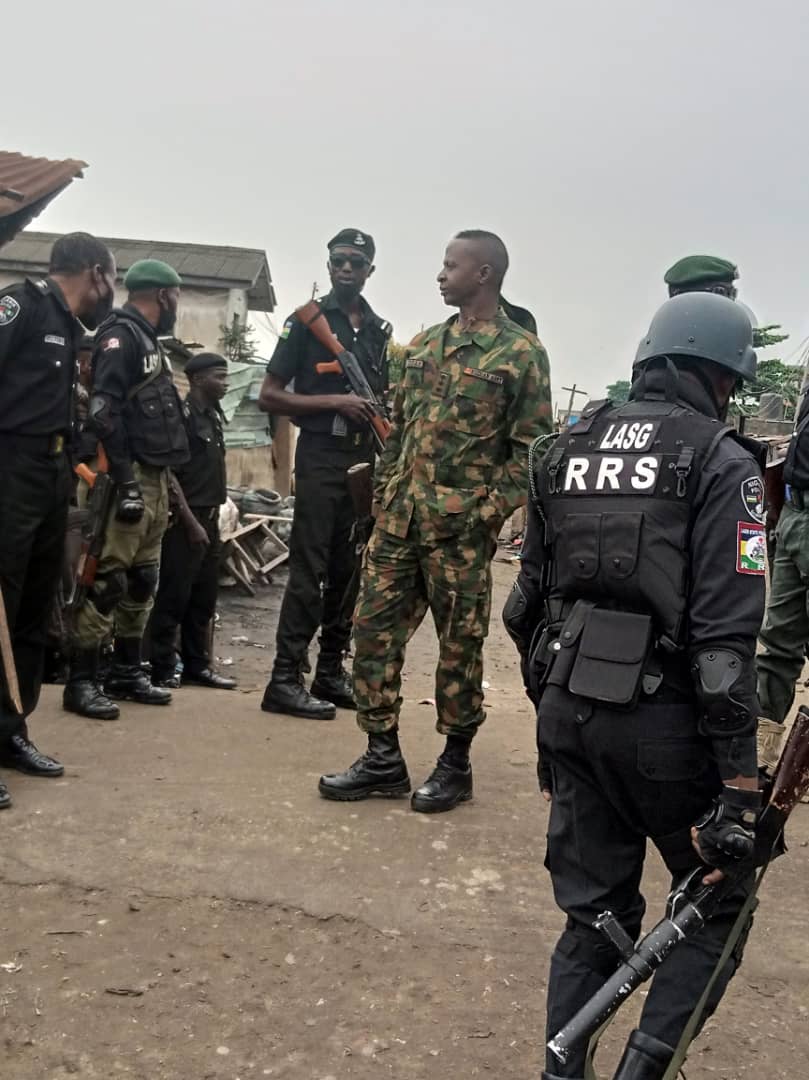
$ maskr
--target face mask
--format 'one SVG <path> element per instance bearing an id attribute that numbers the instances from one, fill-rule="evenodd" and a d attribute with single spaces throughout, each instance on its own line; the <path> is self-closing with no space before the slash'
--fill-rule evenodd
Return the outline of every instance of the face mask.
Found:
<path id="1" fill-rule="evenodd" d="M 111 289 L 104 297 L 100 296 L 89 314 L 81 316 L 81 321 L 86 328 L 91 331 L 95 331 L 102 322 L 108 317 L 112 310 L 114 302 L 114 294 Z"/>
<path id="2" fill-rule="evenodd" d="M 161 304 L 157 326 L 156 328 L 158 335 L 167 335 L 171 333 L 176 325 L 177 317 L 177 312 L 169 307 L 163 307 Z"/>

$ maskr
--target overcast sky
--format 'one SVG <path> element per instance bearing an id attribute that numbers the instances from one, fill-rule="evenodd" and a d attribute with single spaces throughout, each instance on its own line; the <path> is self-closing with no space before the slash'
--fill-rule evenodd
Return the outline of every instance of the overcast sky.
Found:
<path id="1" fill-rule="evenodd" d="M 301 0 L 143 0 L 135 5 L 78 0 L 65 5 L 17 5 L 5 12 L 1 147 L 48 157 L 82 157 L 91 167 L 33 225 L 48 230 L 83 228 L 105 235 L 265 247 L 280 301 L 277 322 L 309 296 L 313 280 L 326 285 L 325 242 L 340 226 L 358 226 L 377 239 L 377 272 L 366 290 L 371 304 L 393 323 L 398 341 L 447 316 L 434 284 L 447 237 L 460 228 L 489 227 L 504 237 L 512 259 L 505 295 L 535 312 L 551 361 L 556 399 L 573 378 L 594 396 L 630 370 L 636 344 L 664 291 L 661 274 L 676 258 L 699 250 L 731 258 L 741 266 L 740 295 L 763 321 L 781 321 L 792 335 L 784 356 L 809 332 L 809 64 L 809 9 L 803 0 L 593 0 L 583 3 L 542 0 L 354 0 L 350 3 Z"/>

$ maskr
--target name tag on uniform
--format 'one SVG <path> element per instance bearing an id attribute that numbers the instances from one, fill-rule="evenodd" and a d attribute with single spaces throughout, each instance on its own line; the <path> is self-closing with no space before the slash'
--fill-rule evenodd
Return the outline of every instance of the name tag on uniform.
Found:
<path id="1" fill-rule="evenodd" d="M 642 452 L 648 450 L 655 438 L 660 425 L 660 421 L 637 421 L 610 424 L 603 436 L 598 449 L 608 451 Z"/>
<path id="2" fill-rule="evenodd" d="M 423 369 L 424 365 L 424 359 L 415 358 L 409 357 L 411 358 L 407 358 L 405 366 L 408 369 Z"/>
<path id="3" fill-rule="evenodd" d="M 605 455 L 582 455 L 572 456 L 567 459 L 562 489 L 567 494 L 613 494 L 653 495 L 659 475 L 662 455 L 650 455 L 634 458 Z"/>
<path id="4" fill-rule="evenodd" d="M 492 372 L 484 371 L 468 367 L 463 368 L 463 374 L 490 383 L 500 385 L 504 383 L 504 376 Z"/>
<path id="5" fill-rule="evenodd" d="M 52 344 L 61 346 L 65 346 L 66 344 L 65 338 L 62 336 L 51 334 L 44 335 L 44 342 L 47 344 Z"/>

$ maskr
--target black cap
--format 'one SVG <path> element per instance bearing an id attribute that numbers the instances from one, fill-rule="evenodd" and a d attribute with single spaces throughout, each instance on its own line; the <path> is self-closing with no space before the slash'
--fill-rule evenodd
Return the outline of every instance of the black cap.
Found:
<path id="1" fill-rule="evenodd" d="M 346 228 L 341 230 L 328 242 L 327 247 L 329 251 L 338 246 L 351 248 L 366 256 L 372 264 L 375 254 L 375 244 L 371 235 L 356 228 Z"/>
<path id="2" fill-rule="evenodd" d="M 184 370 L 187 377 L 212 368 L 224 368 L 226 371 L 228 367 L 228 362 L 226 358 L 218 354 L 211 352 L 202 352 L 191 357 L 187 362 Z"/>

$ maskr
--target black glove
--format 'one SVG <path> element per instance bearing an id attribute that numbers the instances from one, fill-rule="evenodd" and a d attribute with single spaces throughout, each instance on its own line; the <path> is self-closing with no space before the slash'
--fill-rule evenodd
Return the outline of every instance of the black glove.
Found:
<path id="1" fill-rule="evenodd" d="M 704 860 L 709 865 L 723 870 L 753 857 L 756 821 L 761 805 L 761 795 L 759 791 L 736 788 L 725 786 L 721 795 L 717 797 L 711 810 L 696 823 L 700 851 Z"/>
<path id="2" fill-rule="evenodd" d="M 125 523 L 137 523 L 142 519 L 145 512 L 145 504 L 141 490 L 138 484 L 133 481 L 119 486 L 117 492 L 117 504 L 115 516 L 118 521 Z"/>

